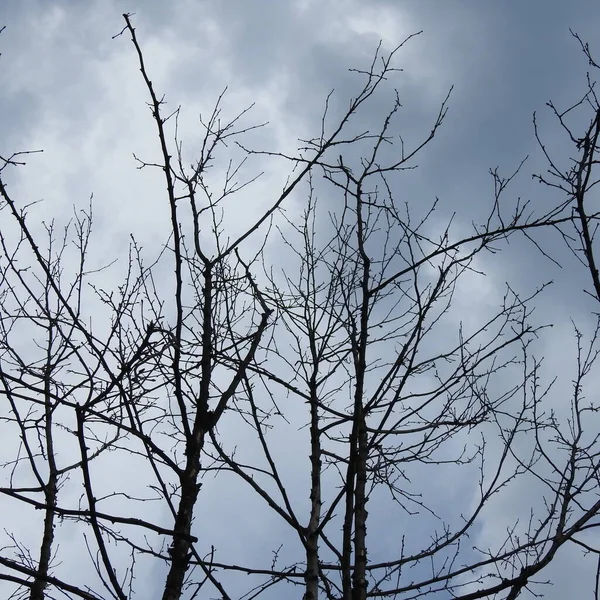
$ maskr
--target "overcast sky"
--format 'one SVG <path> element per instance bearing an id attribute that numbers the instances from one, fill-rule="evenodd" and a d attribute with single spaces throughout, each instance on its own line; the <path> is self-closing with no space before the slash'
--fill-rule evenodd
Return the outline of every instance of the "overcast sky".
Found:
<path id="1" fill-rule="evenodd" d="M 325 98 L 333 88 L 339 110 L 357 90 L 357 79 L 349 67 L 366 68 L 380 40 L 389 51 L 411 34 L 423 30 L 402 49 L 396 61 L 403 70 L 395 82 L 403 107 L 400 119 L 403 135 L 410 141 L 429 131 L 447 91 L 454 86 L 446 122 L 400 190 L 418 210 L 440 197 L 440 223 L 456 211 L 459 228 L 482 215 L 494 195 L 489 169 L 497 166 L 509 175 L 527 155 L 531 156 L 513 187 L 513 195 L 529 199 L 538 207 L 549 201 L 546 190 L 532 182 L 531 174 L 547 168 L 533 136 L 532 115 L 536 110 L 548 145 L 560 153 L 562 140 L 545 103 L 550 100 L 564 108 L 585 93 L 587 63 L 569 27 L 600 52 L 600 3 L 593 0 L 177 0 L 118 1 L 114 0 L 4 0 L 0 6 L 0 25 L 7 25 L 0 37 L 0 156 L 23 150 L 44 149 L 43 154 L 30 156 L 27 166 L 9 174 L 12 193 L 22 204 L 42 199 L 36 218 L 64 219 L 94 196 L 95 244 L 102 251 L 91 255 L 92 263 L 124 255 L 132 232 L 146 248 L 165 242 L 169 215 L 159 171 L 137 170 L 133 153 L 152 163 L 159 150 L 134 50 L 128 35 L 112 38 L 124 28 L 122 13 L 131 11 L 154 87 L 172 109 L 182 106 L 181 137 L 191 150 L 202 135 L 196 116 L 209 112 L 221 91 L 228 85 L 225 107 L 230 115 L 254 102 L 251 120 L 270 124 L 251 139 L 261 147 L 277 150 L 294 148 L 297 138 L 318 134 Z M 457 302 L 471 316 L 500 297 L 507 279 L 525 293 L 549 279 L 556 282 L 539 303 L 536 320 L 555 323 L 553 337 L 541 339 L 539 350 L 547 355 L 548 371 L 563 373 L 556 392 L 569 394 L 572 376 L 563 370 L 573 365 L 564 345 L 575 347 L 569 316 L 585 327 L 590 321 L 590 307 L 580 292 L 586 275 L 569 261 L 559 270 L 528 246 L 516 246 L 487 264 L 489 277 L 469 279 Z M 276 549 L 281 525 L 271 516 L 251 520 L 214 487 L 205 500 L 215 516 L 205 530 L 243 562 L 254 552 Z M 595 560 L 583 560 L 581 550 L 571 549 L 556 560 L 554 586 L 543 590 L 549 600 L 592 597 Z M 253 164 L 265 175 L 245 198 L 230 227 L 241 226 L 282 187 L 286 174 L 278 163 Z M 395 535 L 371 504 L 373 557 L 395 543 Z M 496 515 L 487 515 L 479 531 L 483 545 L 503 534 L 501 509 Z M 459 488 L 446 489 L 449 512 L 467 502 Z M 528 505 L 528 490 L 516 487 L 511 500 Z M 381 117 L 376 103 L 361 117 L 367 124 Z M 288 448 L 294 433 L 289 431 L 273 442 Z M 258 500 L 247 498 L 246 511 L 260 511 Z M 560 256 L 557 239 L 550 236 L 543 240 Z M 0 514 L 0 529 L 8 528 L 2 517 L 14 509 L 7 506 Z M 27 523 L 12 524 L 26 536 Z M 246 537 L 260 540 L 248 551 Z M 85 557 L 73 556 L 74 564 L 84 564 Z M 502 504 L 510 518 L 511 502 Z M 451 478 L 439 485 L 453 487 Z M 70 545 L 68 529 L 63 548 Z M 288 471 L 296 469 L 292 456 Z"/>

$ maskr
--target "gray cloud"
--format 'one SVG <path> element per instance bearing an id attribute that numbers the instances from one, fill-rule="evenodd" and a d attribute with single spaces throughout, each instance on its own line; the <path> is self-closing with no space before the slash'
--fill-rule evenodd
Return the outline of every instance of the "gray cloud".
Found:
<path id="1" fill-rule="evenodd" d="M 298 136 L 318 135 L 326 93 L 335 88 L 330 117 L 333 122 L 359 87 L 361 77 L 347 68 L 367 66 L 381 37 L 388 51 L 414 31 L 425 30 L 398 53 L 398 64 L 404 69 L 389 85 L 398 89 L 403 106 L 397 126 L 408 142 L 427 132 L 450 85 L 455 86 L 446 123 L 419 161 L 419 170 L 397 179 L 397 194 L 421 212 L 439 195 L 438 224 L 455 212 L 461 233 L 484 214 L 494 191 L 487 170 L 498 165 L 508 174 L 527 154 L 532 155 L 512 193 L 531 199 L 534 208 L 549 200 L 548 191 L 530 181 L 530 174 L 547 168 L 533 137 L 531 114 L 551 98 L 565 107 L 584 91 L 586 64 L 568 31 L 569 25 L 592 43 L 600 21 L 600 6 L 591 2 L 472 2 L 314 1 L 152 2 L 40 2 L 8 2 L 2 17 L 8 28 L 1 34 L 0 153 L 44 147 L 44 154 L 31 157 L 26 168 L 10 174 L 15 195 L 27 201 L 45 199 L 36 215 L 65 221 L 74 206 L 84 207 L 93 192 L 100 255 L 90 256 L 96 264 L 126 252 L 131 230 L 150 253 L 167 239 L 168 223 L 160 172 L 137 168 L 132 152 L 151 163 L 158 150 L 147 100 L 128 36 L 111 39 L 122 27 L 121 11 L 136 12 L 135 22 L 154 82 L 173 110 L 182 104 L 182 137 L 191 157 L 202 133 L 196 115 L 208 111 L 225 85 L 230 87 L 224 105 L 231 115 L 256 100 L 257 104 L 248 121 L 271 123 L 251 138 L 256 147 L 292 148 Z M 557 322 L 557 327 L 539 342 L 540 351 L 547 355 L 548 374 L 565 373 L 553 402 L 558 406 L 568 392 L 572 374 L 563 371 L 570 314 L 585 324 L 590 323 L 589 306 L 579 300 L 585 274 L 569 260 L 558 270 L 525 242 L 512 245 L 504 254 L 480 258 L 488 277 L 469 276 L 456 303 L 476 320 L 496 305 L 508 278 L 526 292 L 550 278 L 558 282 L 539 303 L 536 320 Z M 284 524 L 261 508 L 261 502 L 241 483 L 219 478 L 206 482 L 203 510 L 212 517 L 196 526 L 205 538 L 246 564 L 268 554 L 285 540 L 283 555 L 294 545 Z M 272 438 L 292 490 L 304 490 L 305 431 L 297 431 L 306 419 L 302 407 L 296 407 L 290 425 L 281 422 Z M 241 227 L 279 190 L 289 171 L 287 164 L 254 162 L 251 168 L 266 175 L 241 195 L 230 227 Z M 557 585 L 544 591 L 549 599 L 588 595 L 594 565 L 583 561 L 577 548 L 564 552 L 552 569 Z M 496 513 L 487 514 L 477 533 L 477 544 L 500 538 L 517 505 L 523 513 L 540 499 L 525 485 L 503 496 Z M 414 473 L 414 487 L 435 494 L 450 520 L 459 518 L 471 474 L 431 481 L 426 471 Z M 385 515 L 390 501 L 380 498 L 381 513 L 372 509 L 373 556 L 393 546 L 402 532 L 418 537 L 420 524 L 404 516 L 391 526 Z M 374 126 L 389 107 L 390 96 L 380 96 L 357 118 L 356 131 Z M 81 564 L 80 580 L 85 581 L 82 541 L 73 527 L 64 531 L 66 555 Z M 548 116 L 541 116 L 549 147 L 558 148 L 562 139 Z M 32 535 L 23 517 L 11 506 L 20 536 Z M 553 253 L 562 254 L 557 236 L 540 238 Z M 122 264 L 103 277 L 107 285 L 120 281 Z M 254 460 L 259 455 L 251 440 L 236 440 Z M 318 189 L 328 201 L 336 201 L 330 189 L 318 182 Z M 281 249 L 275 242 L 268 248 L 274 258 Z M 297 498 L 298 506 L 306 510 L 308 498 Z M 253 517 L 240 512 L 239 497 Z M 234 590 L 246 584 L 232 577 Z M 348 163 L 359 158 L 349 151 Z M 112 467 L 104 464 L 108 478 Z"/>

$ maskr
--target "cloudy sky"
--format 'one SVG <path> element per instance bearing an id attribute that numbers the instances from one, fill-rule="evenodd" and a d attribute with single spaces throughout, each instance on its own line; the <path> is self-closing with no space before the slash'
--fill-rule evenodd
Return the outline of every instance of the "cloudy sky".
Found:
<path id="1" fill-rule="evenodd" d="M 35 219 L 68 219 L 74 207 L 85 208 L 94 194 L 95 251 L 89 258 L 98 265 L 127 251 L 131 232 L 145 248 L 160 248 L 168 230 L 168 208 L 161 193 L 164 187 L 159 171 L 138 170 L 134 155 L 150 162 L 158 158 L 158 149 L 146 95 L 129 35 L 115 36 L 124 28 L 122 13 L 131 12 L 154 87 L 173 110 L 181 105 L 180 134 L 191 154 L 201 138 L 198 115 L 209 113 L 222 89 L 228 88 L 223 107 L 230 116 L 253 103 L 251 122 L 270 124 L 250 137 L 260 148 L 284 151 L 295 147 L 297 139 L 318 135 L 326 95 L 334 89 L 333 112 L 342 110 L 358 88 L 357 77 L 347 69 L 367 67 L 381 39 L 384 50 L 391 50 L 412 33 L 423 31 L 400 51 L 396 64 L 403 69 L 394 82 L 403 106 L 398 123 L 408 142 L 428 133 L 441 103 L 452 85 L 448 116 L 439 134 L 418 160 L 419 169 L 409 174 L 400 192 L 418 211 L 438 197 L 440 223 L 457 212 L 457 226 L 467 232 L 470 222 L 483 216 L 493 196 L 490 167 L 509 175 L 526 156 L 530 157 L 509 193 L 526 198 L 537 208 L 555 199 L 530 176 L 547 168 L 533 134 L 532 115 L 536 110 L 546 143 L 561 157 L 564 141 L 545 104 L 550 100 L 562 108 L 578 100 L 585 91 L 587 63 L 569 27 L 600 52 L 600 4 L 591 0 L 240 0 L 228 1 L 5 0 L 0 7 L 0 25 L 7 25 L 0 37 L 0 156 L 17 151 L 43 149 L 43 153 L 30 156 L 25 167 L 6 174 L 13 194 L 23 204 L 44 199 L 36 208 Z M 558 269 L 527 245 L 516 245 L 484 265 L 489 277 L 468 279 L 458 303 L 474 319 L 479 307 L 493 304 L 501 295 L 506 280 L 526 294 L 549 279 L 556 282 L 540 300 L 535 319 L 555 323 L 554 334 L 539 341 L 549 373 L 559 372 L 556 395 L 569 394 L 573 353 L 564 346 L 575 348 L 570 316 L 583 328 L 590 323 L 592 307 L 581 292 L 586 275 L 567 257 Z M 248 512 L 263 515 L 258 499 L 247 497 L 243 515 L 231 488 L 207 490 L 206 504 L 216 516 L 204 530 L 242 563 L 258 551 L 271 553 L 282 531 L 273 516 L 248 519 Z M 551 575 L 555 586 L 542 589 L 550 600 L 592 597 L 596 563 L 574 548 L 560 555 Z M 280 190 L 289 171 L 284 163 L 255 161 L 252 168 L 266 173 L 242 200 L 229 225 L 234 233 Z M 487 515 L 479 530 L 481 545 L 499 538 L 512 506 L 529 507 L 528 489 L 516 488 L 495 515 Z M 395 545 L 395 532 L 373 517 L 374 556 Z M 467 502 L 458 487 L 440 477 L 450 502 L 449 512 Z M 386 106 L 374 103 L 361 118 L 368 124 L 377 122 Z M 568 256 L 554 236 L 540 238 L 558 258 Z M 277 448 L 296 443 L 290 430 L 272 441 Z M 66 528 L 63 560 L 78 543 Z M 27 538 L 28 524 L 15 516 L 13 530 Z M 84 565 L 85 558 L 71 551 L 73 563 Z M 118 283 L 118 268 L 108 276 Z M 292 456 L 287 471 L 297 469 Z M 17 509 L 2 505 L 6 515 Z M 247 539 L 258 540 L 251 551 Z M 302 201 L 294 196 L 292 208 Z"/>

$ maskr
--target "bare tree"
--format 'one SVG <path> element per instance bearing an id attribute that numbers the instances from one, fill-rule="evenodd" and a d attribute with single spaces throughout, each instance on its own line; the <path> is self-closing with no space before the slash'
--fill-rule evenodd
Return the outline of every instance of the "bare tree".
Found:
<path id="1" fill-rule="evenodd" d="M 598 444 L 594 404 L 583 397 L 583 386 L 595 363 L 598 325 L 586 344 L 578 330 L 578 364 L 570 416 L 565 419 L 543 408 L 552 386 L 544 383 L 531 343 L 546 328 L 530 316 L 543 286 L 523 293 L 508 285 L 500 303 L 483 322 L 473 323 L 454 308 L 464 279 L 479 273 L 481 257 L 494 255 L 516 235 L 544 251 L 535 239 L 539 231 L 558 231 L 589 272 L 596 301 L 600 295 L 594 248 L 596 213 L 586 207 L 597 159 L 600 109 L 591 80 L 585 99 L 567 111 L 553 110 L 579 153 L 570 169 L 562 172 L 543 145 L 554 179 L 539 179 L 566 192 L 567 199 L 540 212 L 506 198 L 512 179 L 491 171 L 494 190 L 488 217 L 466 236 L 435 220 L 435 203 L 426 209 L 402 198 L 402 177 L 434 137 L 446 117 L 449 93 L 424 137 L 410 148 L 397 134 L 400 94 L 391 88 L 402 44 L 386 56 L 379 48 L 370 66 L 354 71 L 361 82 L 357 94 L 338 115 L 327 100 L 319 135 L 303 141 L 294 155 L 248 149 L 241 140 L 258 126 L 245 124 L 248 110 L 227 121 L 222 115 L 222 95 L 205 123 L 200 153 L 190 164 L 178 137 L 179 110 L 169 113 L 152 83 L 130 14 L 122 32 L 132 37 L 156 130 L 159 158 L 139 157 L 137 167 L 161 169 L 170 217 L 170 239 L 151 256 L 132 241 L 124 282 L 108 290 L 94 280 L 111 266 L 89 268 L 92 209 L 77 213 L 62 230 L 52 222 L 39 229 L 27 199 L 14 198 L 7 182 L 8 169 L 23 164 L 27 151 L 0 159 L 0 344 L 1 422 L 10 456 L 3 460 L 2 494 L 22 509 L 42 511 L 38 549 L 12 533 L 0 551 L 1 579 L 14 585 L 12 598 L 131 598 L 142 589 L 136 573 L 159 573 L 162 599 L 279 596 L 357 600 L 373 597 L 515 598 L 526 589 L 538 594 L 537 577 L 565 544 L 577 544 L 589 552 L 600 553 L 583 535 L 598 524 Z M 212 479 L 233 478 L 252 492 L 285 527 L 280 548 L 248 565 L 220 555 L 217 544 L 197 532 L 214 517 L 204 509 L 201 487 Z M 243 231 L 233 234 L 225 227 L 234 197 L 258 177 L 241 178 L 247 161 L 258 156 L 291 165 L 288 182 Z M 477 548 L 470 540 L 485 515 L 521 480 L 537 486 L 536 513 L 505 522 L 506 537 L 490 547 Z M 96 580 L 63 564 L 55 531 L 71 522 L 83 536 Z M 469 486 L 458 515 L 432 482 L 464 473 Z M 358 117 L 363 109 L 384 96 L 392 101 L 377 127 L 362 129 Z M 577 108 L 592 108 L 593 120 L 581 139 L 572 132 L 566 118 Z M 286 449 L 271 436 L 284 428 L 302 428 L 304 448 Z M 222 181 L 216 184 L 209 171 L 226 147 L 233 151 Z M 370 541 L 383 524 L 396 536 L 394 544 Z M 302 215 L 285 211 L 289 198 L 306 196 Z M 131 481 L 102 474 L 124 467 L 139 474 Z M 290 471 L 290 452 L 304 470 L 299 474 Z M 268 261 L 270 244 L 276 244 L 278 258 Z M 253 582 L 239 592 L 240 575 Z M 585 44 L 581 44 L 593 68 L 598 68 Z"/>

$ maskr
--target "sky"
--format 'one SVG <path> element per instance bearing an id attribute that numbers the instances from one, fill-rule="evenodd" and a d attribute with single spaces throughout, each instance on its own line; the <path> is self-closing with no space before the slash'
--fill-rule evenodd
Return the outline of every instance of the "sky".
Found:
<path id="1" fill-rule="evenodd" d="M 284 151 L 296 148 L 297 140 L 318 134 L 326 96 L 333 89 L 332 114 L 339 114 L 357 89 L 357 75 L 348 69 L 367 67 L 380 41 L 384 53 L 419 31 L 396 56 L 401 71 L 394 80 L 402 105 L 397 126 L 408 143 L 427 134 L 451 86 L 448 116 L 434 140 L 418 158 L 419 169 L 406 173 L 397 193 L 418 214 L 439 197 L 434 223 L 444 223 L 455 213 L 458 231 L 469 231 L 470 223 L 484 216 L 494 193 L 490 167 L 508 175 L 529 157 L 507 195 L 527 199 L 537 211 L 557 197 L 530 178 L 548 167 L 534 137 L 532 114 L 536 112 L 545 143 L 564 159 L 564 139 L 545 103 L 568 107 L 585 93 L 587 62 L 569 29 L 600 50 L 600 4 L 591 0 L 290 0 L 218 1 L 5 0 L 0 7 L 0 83 L 0 156 L 17 151 L 44 149 L 28 157 L 26 166 L 7 173 L 11 191 L 23 204 L 44 200 L 30 210 L 34 223 L 55 219 L 62 224 L 93 199 L 94 225 L 92 267 L 120 258 L 112 270 L 98 274 L 103 285 L 118 286 L 132 234 L 149 253 L 165 242 L 169 224 L 160 171 L 138 168 L 134 155 L 151 163 L 159 154 L 146 94 L 129 36 L 121 35 L 124 11 L 131 13 L 153 83 L 173 111 L 181 105 L 179 128 L 186 152 L 192 156 L 202 137 L 197 115 L 208 113 L 225 87 L 224 112 L 233 115 L 253 103 L 248 123 L 269 123 L 248 137 L 253 146 Z M 555 327 L 537 341 L 536 351 L 545 356 L 546 376 L 560 375 L 554 390 L 556 406 L 572 387 L 575 344 L 571 319 L 584 330 L 591 325 L 593 306 L 581 291 L 587 275 L 570 257 L 556 234 L 540 235 L 542 246 L 563 263 L 559 269 L 527 243 L 515 243 L 498 255 L 482 257 L 478 265 L 488 276 L 467 275 L 456 297 L 456 320 L 477 323 L 502 297 L 505 281 L 526 294 L 548 281 L 555 281 L 536 303 L 535 320 Z M 286 530 L 240 482 L 225 478 L 205 490 L 204 507 L 213 517 L 201 527 L 204 536 L 218 541 L 220 552 L 242 562 L 273 552 Z M 575 547 L 561 553 L 546 575 L 554 584 L 540 589 L 549 600 L 592 597 L 596 564 Z M 232 238 L 283 186 L 290 169 L 285 163 L 262 156 L 247 166 L 264 174 L 252 188 L 241 193 L 239 205 L 226 224 Z M 477 543 L 483 546 L 501 538 L 515 511 L 527 512 L 539 489 L 515 485 L 480 523 Z M 303 476 L 299 451 L 305 432 L 297 427 L 303 417 L 300 412 L 271 436 L 292 490 Z M 470 473 L 457 477 L 441 473 L 432 481 L 422 473 L 422 486 L 445 499 L 440 508 L 454 515 L 469 503 Z M 371 504 L 373 555 L 385 555 L 402 531 L 418 538 L 417 525 L 391 526 Z M 63 562 L 84 576 L 89 566 L 76 529 L 66 523 L 61 530 Z M 0 528 L 28 540 L 35 530 L 25 511 L 1 499 Z M 387 107 L 385 96 L 366 107 L 359 124 L 376 124 Z M 109 459 L 99 465 L 115 483 L 131 484 L 131 473 L 116 472 Z M 138 597 L 153 597 L 150 590 L 161 574 L 150 574 Z M 295 194 L 290 200 L 290 215 L 301 210 L 303 198 Z M 275 259 L 281 250 L 275 240 L 267 249 Z"/>

